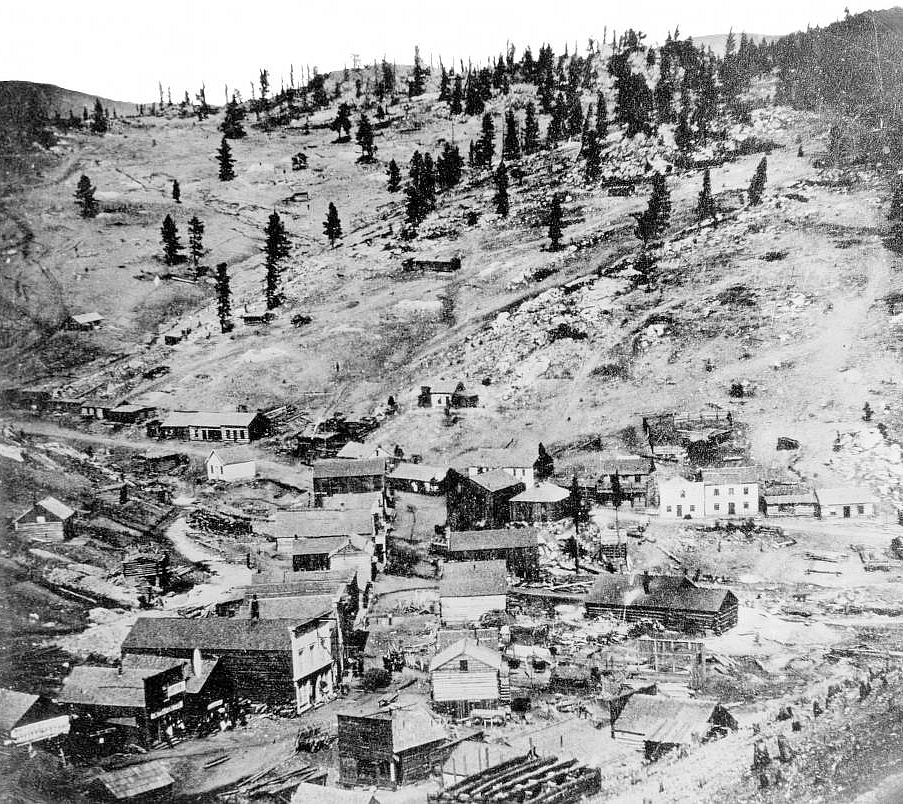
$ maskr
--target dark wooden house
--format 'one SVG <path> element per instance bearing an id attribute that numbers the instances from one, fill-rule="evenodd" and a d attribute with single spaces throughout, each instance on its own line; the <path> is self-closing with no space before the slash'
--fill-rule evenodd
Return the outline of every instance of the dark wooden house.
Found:
<path id="1" fill-rule="evenodd" d="M 646 507 L 650 501 L 650 482 L 653 471 L 652 460 L 638 456 L 627 456 L 607 459 L 602 462 L 596 488 L 596 500 L 605 507 L 613 504 L 615 495 L 615 482 L 619 485 L 622 505 L 633 507 Z"/>
<path id="2" fill-rule="evenodd" d="M 509 504 L 511 521 L 520 522 L 552 522 L 572 516 L 572 504 L 570 491 L 553 483 L 539 482 L 527 488 L 522 492 L 512 497 Z"/>
<path id="3" fill-rule="evenodd" d="M 685 576 L 651 575 L 646 573 L 636 576 L 600 574 L 585 601 L 587 616 L 607 616 L 630 622 L 645 619 L 655 620 L 670 629 L 694 632 L 711 631 L 715 633 L 723 633 L 736 625 L 738 617 L 738 600 L 730 590 L 697 586 Z"/>
<path id="4" fill-rule="evenodd" d="M 125 579 L 135 579 L 139 582 L 145 582 L 154 586 L 163 587 L 168 580 L 169 568 L 169 558 L 167 553 L 161 550 L 146 549 L 131 551 L 122 561 L 122 572 Z"/>
<path id="5" fill-rule="evenodd" d="M 457 531 L 485 528 L 498 528 L 510 521 L 510 500 L 517 495 L 526 490 L 526 485 L 501 469 L 477 474 L 469 477 L 455 470 L 449 470 L 446 487 L 447 521 L 448 527 Z"/>
<path id="6" fill-rule="evenodd" d="M 267 433 L 267 419 L 259 412 L 237 412 L 233 411 L 211 412 L 196 411 L 192 412 L 178 411 L 170 414 L 160 423 L 157 429 L 159 437 L 185 440 L 242 444 L 261 438 Z"/>
<path id="7" fill-rule="evenodd" d="M 539 552 L 537 534 L 534 528 L 511 528 L 468 531 L 451 531 L 444 539 L 440 538 L 432 544 L 432 550 L 442 555 L 449 561 L 484 561 L 496 559 L 505 560 L 508 572 L 523 578 L 533 578 L 539 569 Z"/>
<path id="8" fill-rule="evenodd" d="M 399 785 L 428 779 L 434 765 L 443 763 L 448 750 L 448 733 L 425 707 L 417 705 L 411 707 L 384 709 L 366 714 L 354 713 L 338 713 L 338 732 L 337 751 L 339 762 L 339 783 L 346 786 L 363 785 L 394 789 Z"/>
<path id="9" fill-rule="evenodd" d="M 460 257 L 455 256 L 448 260 L 438 260 L 409 258 L 402 261 L 402 267 L 405 272 L 423 272 L 452 273 L 461 269 L 461 261 Z"/>
<path id="10" fill-rule="evenodd" d="M 415 463 L 408 463 L 404 462 L 398 464 L 390 474 L 387 481 L 389 488 L 397 492 L 404 492 L 431 495 L 439 495 L 445 492 L 448 468 Z"/>
<path id="11" fill-rule="evenodd" d="M 157 414 L 157 409 L 151 406 L 131 404 L 124 404 L 107 410 L 105 418 L 111 421 L 124 424 L 135 424 L 148 420 Z"/>
<path id="12" fill-rule="evenodd" d="M 431 385 L 422 385 L 418 398 L 418 407 L 426 407 L 451 408 L 455 409 L 476 407 L 479 400 L 478 394 L 467 391 L 463 383 L 459 381 L 455 384 L 445 384 L 437 386 Z"/>
<path id="13" fill-rule="evenodd" d="M 335 459 L 315 461 L 313 465 L 313 490 L 315 496 L 329 496 L 335 494 L 364 493 L 382 490 L 385 486 L 386 462 L 384 458 L 366 460 Z"/>
<path id="14" fill-rule="evenodd" d="M 75 511 L 55 498 L 48 496 L 39 501 L 26 511 L 15 518 L 13 522 L 14 530 L 28 538 L 44 541 L 62 541 L 75 535 Z"/>

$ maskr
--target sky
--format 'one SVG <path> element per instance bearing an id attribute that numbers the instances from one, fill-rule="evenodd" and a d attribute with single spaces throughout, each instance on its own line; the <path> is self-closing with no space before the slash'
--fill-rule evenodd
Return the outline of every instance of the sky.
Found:
<path id="1" fill-rule="evenodd" d="M 440 3 L 423 0 L 295 0 L 291 2 L 209 0 L 0 0 L 0 26 L 5 30 L 0 55 L 0 80 L 22 80 L 49 83 L 121 101 L 149 101 L 156 97 L 158 81 L 178 100 L 187 88 L 193 96 L 203 81 L 209 102 L 221 103 L 226 85 L 248 95 L 261 67 L 269 69 L 271 86 L 278 88 L 282 78 L 287 85 L 291 63 L 297 80 L 302 65 L 317 66 L 321 72 L 352 65 L 352 54 L 358 54 L 365 64 L 383 57 L 399 63 L 412 63 L 414 44 L 419 44 L 424 61 L 480 60 L 503 51 L 509 39 L 520 53 L 527 43 L 535 51 L 546 40 L 560 53 L 567 42 L 585 51 L 587 39 L 631 27 L 647 32 L 650 42 L 660 41 L 678 24 L 683 35 L 699 36 L 744 31 L 757 34 L 781 34 L 842 19 L 846 6 L 853 13 L 868 9 L 869 4 L 834 0 L 685 0 L 633 0 L 629 3 L 600 0 L 446 0 Z"/>

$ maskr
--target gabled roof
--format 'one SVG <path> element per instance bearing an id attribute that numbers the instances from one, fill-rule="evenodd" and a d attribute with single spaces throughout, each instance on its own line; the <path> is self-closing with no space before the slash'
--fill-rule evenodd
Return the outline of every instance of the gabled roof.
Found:
<path id="1" fill-rule="evenodd" d="M 354 493 L 342 493 L 325 496 L 322 498 L 319 510 L 328 511 L 366 511 L 369 515 L 376 512 L 382 507 L 383 497 L 381 490 L 372 492 Z"/>
<path id="2" fill-rule="evenodd" d="M 463 638 L 452 644 L 432 658 L 430 665 L 430 672 L 433 672 L 454 661 L 471 658 L 498 670 L 502 668 L 502 657 L 498 652 L 480 644 L 475 640 L 468 638 Z"/>
<path id="3" fill-rule="evenodd" d="M 278 539 L 291 539 L 295 536 L 313 538 L 347 535 L 373 535 L 374 531 L 373 515 L 366 509 L 352 509 L 339 511 L 319 509 L 306 509 L 298 511 L 275 511 L 273 522 L 268 523 L 260 528 Z"/>
<path id="4" fill-rule="evenodd" d="M 493 469 L 489 471 L 476 474 L 470 477 L 471 481 L 491 492 L 499 491 L 517 485 L 526 485 L 520 480 L 500 469 Z"/>
<path id="5" fill-rule="evenodd" d="M 232 465 L 256 461 L 256 457 L 252 451 L 245 447 L 237 446 L 239 447 L 219 448 L 211 450 L 206 460 L 209 461 L 214 454 L 222 461 L 223 465 Z"/>
<path id="6" fill-rule="evenodd" d="M 246 598 L 253 594 L 257 594 L 259 598 L 266 597 L 302 597 L 342 593 L 354 579 L 356 573 L 346 570 L 297 572 L 285 571 L 286 577 L 291 577 L 291 581 L 275 582 L 266 580 L 268 576 L 262 573 L 252 575 L 252 585 L 241 590 Z"/>
<path id="7" fill-rule="evenodd" d="M 303 624 L 296 620 L 262 619 L 257 620 L 219 617 L 185 618 L 139 617 L 122 644 L 122 653 L 161 650 L 188 650 L 197 648 L 202 651 L 211 650 L 235 653 L 246 651 L 291 651 L 290 630 Z"/>
<path id="8" fill-rule="evenodd" d="M 603 459 L 600 466 L 600 473 L 604 475 L 612 475 L 616 473 L 623 475 L 650 474 L 651 470 L 651 460 L 639 456 L 618 456 L 611 458 Z"/>
<path id="9" fill-rule="evenodd" d="M 369 445 L 359 442 L 353 441 L 349 441 L 339 450 L 336 457 L 340 459 L 354 459 L 358 460 L 384 457 L 388 458 L 391 457 L 391 453 L 379 445 Z"/>
<path id="10" fill-rule="evenodd" d="M 441 652 L 454 643 L 462 639 L 467 638 L 493 650 L 497 650 L 499 646 L 499 627 L 476 628 L 472 627 L 470 628 L 440 628 L 437 634 L 436 649 L 437 653 Z"/>
<path id="11" fill-rule="evenodd" d="M 560 502 L 566 499 L 570 496 L 569 490 L 555 484 L 544 482 L 540 482 L 511 498 L 511 502 L 540 503 L 551 503 Z"/>
<path id="12" fill-rule="evenodd" d="M 69 317 L 74 321 L 80 324 L 87 324 L 99 322 L 103 320 L 103 318 L 98 312 L 86 312 L 88 313 L 75 314 Z"/>
<path id="13" fill-rule="evenodd" d="M 405 463 L 401 463 L 389 474 L 392 479 L 417 481 L 426 483 L 437 482 L 444 480 L 449 471 L 448 467 L 442 467 L 423 464 Z"/>
<path id="14" fill-rule="evenodd" d="M 7 733 L 16 726 L 28 711 L 39 699 L 38 695 L 0 688 L 0 733 Z"/>
<path id="15" fill-rule="evenodd" d="M 392 725 L 393 752 L 398 753 L 423 745 L 448 739 L 448 734 L 437 719 L 422 704 L 379 710 L 368 713 L 357 711 L 339 713 L 346 716 L 390 721 Z"/>
<path id="16" fill-rule="evenodd" d="M 321 478 L 354 477 L 384 475 L 386 470 L 386 458 L 377 458 L 365 460 L 339 459 L 313 461 L 313 479 Z"/>
<path id="17" fill-rule="evenodd" d="M 161 423 L 161 427 L 174 428 L 183 428 L 191 426 L 216 428 L 221 427 L 248 427 L 257 416 L 258 412 L 248 412 L 226 411 L 219 412 L 199 411 L 192 412 L 176 411 L 168 415 Z"/>
<path id="18" fill-rule="evenodd" d="M 644 739 L 656 742 L 673 743 L 680 744 L 689 742 L 694 736 L 701 739 L 706 736 L 711 727 L 710 722 L 719 704 L 715 701 L 675 698 L 637 693 L 630 696 L 614 725 L 615 730 L 627 731 L 643 735 Z"/>
<path id="19" fill-rule="evenodd" d="M 537 535 L 534 527 L 524 528 L 498 529 L 459 531 L 451 531 L 448 536 L 448 553 L 465 552 L 480 550 L 526 548 L 537 546 Z"/>
<path id="20" fill-rule="evenodd" d="M 439 583 L 439 597 L 493 596 L 507 594 L 507 577 L 506 562 L 502 560 L 490 560 L 488 561 L 460 562 L 450 562 L 443 565 L 443 575 Z"/>
<path id="21" fill-rule="evenodd" d="M 293 540 L 292 545 L 292 555 L 319 555 L 326 554 L 331 556 L 340 552 L 373 553 L 373 544 L 363 537 L 352 535 L 335 536 L 316 538 L 309 538 Z"/>
<path id="22" fill-rule="evenodd" d="M 76 666 L 64 680 L 57 699 L 60 703 L 131 708 L 144 708 L 146 704 L 145 693 L 145 680 L 165 672 L 165 669 L 154 667 L 134 667 L 119 669 L 114 667 Z"/>
<path id="23" fill-rule="evenodd" d="M 163 672 L 185 664 L 189 660 L 165 656 L 160 656 L 136 654 L 127 654 L 122 657 L 120 664 L 124 670 L 138 670 Z"/>
<path id="24" fill-rule="evenodd" d="M 261 620 L 287 620 L 302 623 L 327 617 L 333 613 L 333 598 L 330 594 L 298 597 L 274 597 L 258 598 L 258 615 Z M 239 611 L 237 616 L 246 618 L 250 617 L 250 600 L 246 600 Z"/>
<path id="25" fill-rule="evenodd" d="M 833 487 L 831 488 L 816 489 L 815 493 L 820 505 L 824 506 L 866 504 L 874 504 L 878 502 L 875 496 L 869 489 L 857 487 Z"/>
<path id="26" fill-rule="evenodd" d="M 737 466 L 739 467 L 708 469 L 701 470 L 701 480 L 707 485 L 717 485 L 745 483 L 754 483 L 758 482 L 758 467 L 754 466 Z"/>
<path id="27" fill-rule="evenodd" d="M 73 516 L 75 512 L 73 509 L 51 496 L 47 496 L 39 501 L 16 519 L 17 521 L 32 511 L 34 507 L 39 507 L 54 515 L 60 519 L 65 520 Z"/>
<path id="28" fill-rule="evenodd" d="M 649 593 L 644 591 L 644 578 L 639 574 L 633 577 L 623 575 L 603 574 L 598 576 L 586 599 L 587 604 L 615 607 L 635 606 L 680 611 L 698 611 L 717 614 L 727 599 L 736 599 L 728 589 L 698 587 L 685 576 L 648 575 Z"/>
<path id="29" fill-rule="evenodd" d="M 814 492 L 795 492 L 784 494 L 778 493 L 764 494 L 763 497 L 766 505 L 796 504 L 804 504 L 815 505 L 819 502 Z"/>
<path id="30" fill-rule="evenodd" d="M 121 799 L 133 798 L 174 784 L 174 779 L 169 773 L 165 764 L 161 761 L 151 761 L 103 773 L 96 777 L 96 781 L 103 785 L 114 798 Z"/>

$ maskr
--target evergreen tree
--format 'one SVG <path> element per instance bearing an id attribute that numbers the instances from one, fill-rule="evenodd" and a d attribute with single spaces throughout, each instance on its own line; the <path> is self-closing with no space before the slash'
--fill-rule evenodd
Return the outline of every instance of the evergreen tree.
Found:
<path id="1" fill-rule="evenodd" d="M 415 49 L 415 57 L 411 80 L 409 84 L 409 97 L 415 97 L 424 94 L 425 88 L 425 73 L 420 56 L 419 45 Z"/>
<path id="2" fill-rule="evenodd" d="M 95 187 L 91 185 L 90 179 L 86 175 L 82 175 L 78 183 L 75 195 L 76 200 L 80 208 L 80 213 L 83 218 L 94 218 L 98 213 L 98 205 L 95 199 Z"/>
<path id="3" fill-rule="evenodd" d="M 523 150 L 525 154 L 531 154 L 536 152 L 540 146 L 540 136 L 538 120 L 534 103 L 532 101 L 527 104 L 525 114 L 524 137 Z"/>
<path id="4" fill-rule="evenodd" d="M 552 195 L 548 216 L 548 236 L 551 242 L 551 250 L 559 250 L 564 226 L 560 195 L 556 193 Z"/>
<path id="5" fill-rule="evenodd" d="M 602 154 L 597 134 L 594 130 L 589 130 L 586 135 L 584 150 L 585 163 L 584 170 L 584 176 L 586 183 L 593 183 L 598 179 L 601 173 L 601 164 Z"/>
<path id="6" fill-rule="evenodd" d="M 571 137 L 581 134 L 583 127 L 584 115 L 578 92 L 570 93 L 567 103 L 568 110 L 566 124 L 567 135 Z"/>
<path id="7" fill-rule="evenodd" d="M 220 148 L 217 152 L 217 156 L 219 163 L 219 179 L 222 181 L 230 181 L 235 178 L 234 165 L 231 149 L 225 136 L 221 140 Z"/>
<path id="8" fill-rule="evenodd" d="M 903 221 L 903 181 L 898 180 L 894 187 L 891 202 L 889 214 L 889 220 L 894 221 Z M 80 180 L 79 186 L 82 185 Z M 83 181 L 86 177 L 82 177 Z"/>
<path id="9" fill-rule="evenodd" d="M 400 170 L 395 160 L 393 158 L 389 164 L 387 172 L 388 176 L 388 183 L 387 187 L 388 191 L 393 193 L 398 191 L 400 188 L 401 177 Z"/>
<path id="10" fill-rule="evenodd" d="M 241 121 L 244 119 L 244 111 L 238 104 L 234 95 L 231 100 L 226 104 L 223 122 L 221 123 L 220 128 L 225 138 L 232 139 L 238 139 L 243 138 L 246 134 Z M 187 92 L 185 101 L 186 105 L 188 101 Z"/>
<path id="11" fill-rule="evenodd" d="M 533 465 L 534 478 L 539 481 L 545 481 L 552 477 L 554 473 L 554 460 L 540 441 L 538 448 L 538 456 Z"/>
<path id="12" fill-rule="evenodd" d="M 625 135 L 630 139 L 640 132 L 648 135 L 652 133 L 651 115 L 653 108 L 653 97 L 643 75 L 631 73 L 619 95 L 618 104 L 619 119 L 626 125 Z"/>
<path id="13" fill-rule="evenodd" d="M 681 150 L 687 150 L 693 145 L 693 132 L 690 125 L 689 119 L 690 115 L 689 106 L 685 98 L 682 103 L 680 112 L 678 116 L 678 121 L 674 131 L 674 138 L 676 146 Z"/>
<path id="14" fill-rule="evenodd" d="M 495 145 L 494 138 L 495 134 L 493 118 L 491 113 L 488 112 L 483 115 L 481 135 L 476 148 L 477 167 L 490 167 L 495 151 Z"/>
<path id="15" fill-rule="evenodd" d="M 178 180 L 174 179 L 172 183 L 172 197 L 175 203 L 181 203 L 180 198 L 180 186 Z"/>
<path id="16" fill-rule="evenodd" d="M 759 163 L 753 178 L 751 181 L 748 192 L 748 205 L 755 206 L 761 203 L 766 183 L 767 175 L 767 157 L 763 157 Z"/>
<path id="17" fill-rule="evenodd" d="M 99 99 L 95 99 L 95 103 L 91 125 L 91 132 L 99 134 L 105 134 L 108 130 L 108 122 L 102 105 Z"/>
<path id="18" fill-rule="evenodd" d="M 265 286 L 266 306 L 269 311 L 281 305 L 283 300 L 281 292 L 281 275 L 283 263 L 290 253 L 290 244 L 283 224 L 278 214 L 274 211 L 269 217 L 265 232 L 266 239 L 265 244 L 265 261 L 266 275 Z"/>
<path id="19" fill-rule="evenodd" d="M 645 211 L 641 214 L 634 213 L 633 216 L 636 220 L 635 235 L 646 244 L 662 234 L 667 228 L 670 222 L 671 203 L 670 195 L 665 178 L 662 174 L 656 173 L 653 179 L 652 193 Z"/>
<path id="20" fill-rule="evenodd" d="M 330 202 L 328 208 L 327 218 L 324 222 L 324 234 L 329 239 L 331 247 L 335 248 L 335 242 L 342 237 L 342 230 L 340 220 L 334 203 Z"/>
<path id="21" fill-rule="evenodd" d="M 445 142 L 442 152 L 436 162 L 438 183 L 442 188 L 447 189 L 455 185 L 460 181 L 462 174 L 464 165 L 464 161 L 460 154 L 458 146 Z"/>
<path id="22" fill-rule="evenodd" d="M 695 212 L 697 219 L 701 221 L 707 218 L 714 218 L 715 214 L 715 205 L 711 189 L 711 183 L 710 170 L 706 168 L 703 178 L 703 184 L 702 189 L 698 196 L 698 200 Z"/>
<path id="23" fill-rule="evenodd" d="M 477 78 L 471 71 L 468 75 L 465 93 L 465 113 L 470 116 L 484 113 L 485 103 L 479 88 Z"/>
<path id="24" fill-rule="evenodd" d="M 336 116 L 331 125 L 331 129 L 338 134 L 338 141 L 342 142 L 346 142 L 350 140 L 350 132 L 352 124 L 350 117 L 350 106 L 346 103 L 340 103 Z"/>
<path id="25" fill-rule="evenodd" d="M 165 265 L 172 266 L 180 262 L 180 253 L 184 248 L 179 239 L 177 227 L 171 216 L 167 214 L 163 222 L 161 229 L 161 238 L 163 246 Z"/>
<path id="26" fill-rule="evenodd" d="M 412 227 L 418 226 L 427 215 L 427 204 L 423 196 L 424 157 L 418 149 L 412 156 L 409 168 L 409 175 L 410 181 L 405 190 L 406 200 L 406 221 Z"/>
<path id="27" fill-rule="evenodd" d="M 512 161 L 518 159 L 520 155 L 520 147 L 518 127 L 516 119 L 512 110 L 507 110 L 505 117 L 505 131 L 503 139 L 503 158 Z"/>
<path id="28" fill-rule="evenodd" d="M 373 128 L 366 114 L 361 115 L 356 135 L 356 141 L 361 149 L 361 155 L 357 162 L 368 163 L 374 161 L 373 153 L 377 150 L 374 144 Z"/>
<path id="29" fill-rule="evenodd" d="M 493 200 L 495 204 L 497 214 L 503 217 L 507 217 L 509 210 L 509 206 L 508 187 L 509 183 L 507 169 L 504 161 L 501 161 L 494 175 L 494 179 L 496 191 Z"/>
<path id="30" fill-rule="evenodd" d="M 460 75 L 456 75 L 454 81 L 453 88 L 450 99 L 449 106 L 450 113 L 457 116 L 461 114 L 463 110 L 463 106 L 462 103 L 464 95 L 462 85 L 462 79 Z"/>
<path id="31" fill-rule="evenodd" d="M 447 102 L 450 98 L 450 78 L 445 66 L 440 62 L 440 70 L 441 70 L 439 91 L 438 100 Z"/>
<path id="32" fill-rule="evenodd" d="M 189 221 L 188 227 L 189 237 L 189 251 L 192 263 L 197 272 L 199 265 L 199 259 L 204 255 L 203 237 L 205 229 L 203 222 L 197 216 L 193 216 Z"/>
<path id="33" fill-rule="evenodd" d="M 216 266 L 216 281 L 217 311 L 222 333 L 225 334 L 233 330 L 233 324 L 231 318 L 231 300 L 230 279 L 227 272 L 227 263 L 223 262 Z"/>
<path id="34" fill-rule="evenodd" d="M 672 81 L 670 51 L 665 48 L 661 48 L 660 75 L 654 93 L 654 99 L 659 123 L 671 123 L 674 117 L 673 108 L 673 86 Z"/>
<path id="35" fill-rule="evenodd" d="M 428 152 L 423 157 L 423 166 L 420 178 L 420 195 L 425 214 L 432 211 L 436 208 L 436 170 L 433 158 Z"/>

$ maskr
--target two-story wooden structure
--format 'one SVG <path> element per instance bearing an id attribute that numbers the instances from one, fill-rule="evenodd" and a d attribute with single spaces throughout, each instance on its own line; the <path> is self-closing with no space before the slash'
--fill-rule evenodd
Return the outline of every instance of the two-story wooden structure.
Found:
<path id="1" fill-rule="evenodd" d="M 472 639 L 464 638 L 450 645 L 435 656 L 430 664 L 431 699 L 433 707 L 438 712 L 459 719 L 469 717 L 474 709 L 497 710 L 510 704 L 510 692 L 507 666 L 499 652 L 483 645 Z"/>
<path id="2" fill-rule="evenodd" d="M 445 625 L 460 625 L 478 623 L 483 615 L 493 611 L 505 611 L 507 599 L 507 575 L 506 562 L 502 560 L 468 562 L 448 562 L 443 565 L 439 588 L 440 614 L 441 622 Z"/>
<path id="3" fill-rule="evenodd" d="M 446 537 L 438 537 L 431 545 L 432 551 L 443 556 L 449 561 L 477 561 L 500 560 L 505 561 L 508 572 L 522 578 L 533 578 L 539 570 L 539 549 L 536 529 L 530 527 L 464 531 L 450 531 Z"/>
<path id="4" fill-rule="evenodd" d="M 394 491 L 430 495 L 439 495 L 445 493 L 446 480 L 449 472 L 449 468 L 417 463 L 410 463 L 402 462 L 397 465 L 388 476 L 388 487 Z"/>
<path id="5" fill-rule="evenodd" d="M 52 496 L 47 496 L 37 502 L 27 510 L 14 519 L 13 523 L 14 531 L 28 538 L 40 541 L 61 541 L 75 536 L 75 511 Z"/>
<path id="6" fill-rule="evenodd" d="M 195 412 L 177 411 L 167 416 L 159 425 L 157 429 L 160 437 L 193 441 L 201 441 L 243 444 L 262 437 L 266 433 L 267 421 L 261 412 L 239 412 L 233 411 L 211 412 L 193 411 Z"/>
<path id="7" fill-rule="evenodd" d="M 459 531 L 486 528 L 498 528 L 510 521 L 510 500 L 527 489 L 526 485 L 503 470 L 493 470 L 469 476 L 452 469 L 448 474 L 446 488 L 447 524 L 453 530 Z"/>
<path id="8" fill-rule="evenodd" d="M 650 483 L 653 472 L 653 467 L 651 459 L 638 456 L 619 456 L 602 461 L 596 487 L 596 499 L 602 506 L 610 506 L 615 502 L 616 488 L 619 487 L 621 504 L 631 507 L 645 507 L 651 503 Z"/>
<path id="9" fill-rule="evenodd" d="M 332 459 L 313 461 L 313 490 L 316 497 L 338 494 L 379 492 L 385 487 L 386 465 L 386 458 L 367 459 L 369 460 Z"/>
<path id="10" fill-rule="evenodd" d="M 355 572 L 359 586 L 368 584 L 375 577 L 376 563 L 373 542 L 360 536 L 334 536 L 311 539 L 296 539 L 292 549 L 292 568 L 294 572 L 317 571 Z"/>

